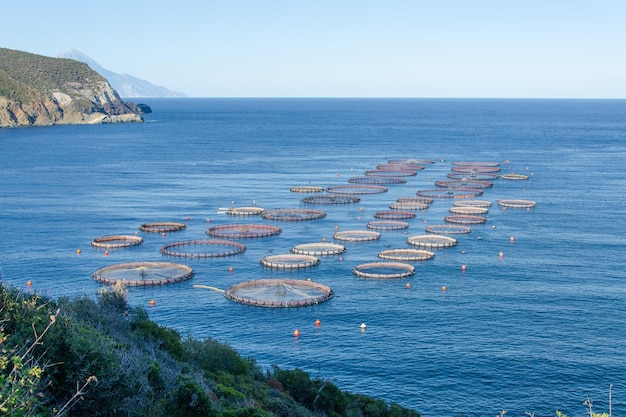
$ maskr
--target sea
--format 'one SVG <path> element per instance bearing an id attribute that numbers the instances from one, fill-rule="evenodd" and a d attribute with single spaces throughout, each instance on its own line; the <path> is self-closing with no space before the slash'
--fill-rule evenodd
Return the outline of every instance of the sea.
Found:
<path id="1" fill-rule="evenodd" d="M 175 284 L 127 288 L 130 305 L 145 308 L 156 323 L 176 329 L 185 337 L 212 338 L 227 344 L 263 368 L 302 369 L 345 390 L 400 404 L 425 416 L 554 416 L 557 409 L 571 417 L 589 415 L 584 402 L 590 400 L 594 411 L 626 416 L 626 100 L 454 99 L 181 98 L 140 100 L 152 108 L 144 123 L 0 129 L 0 273 L 4 284 L 55 298 L 69 296 L 94 296 L 105 286 L 92 277 L 99 268 L 137 262 L 175 262 L 193 269 L 193 278 Z M 444 225 L 457 198 L 438 194 L 426 210 L 416 210 L 406 229 L 381 231 L 379 240 L 338 242 L 334 233 L 369 230 L 367 224 L 401 197 L 415 197 L 420 191 L 437 189 L 459 163 L 498 164 L 498 175 L 523 174 L 527 180 L 494 179 L 477 199 L 491 202 L 484 223 L 471 224 L 469 233 L 455 234 L 456 246 L 434 250 L 432 259 L 409 262 L 416 274 L 400 278 L 367 279 L 353 274 L 356 266 L 379 262 L 381 250 L 410 248 L 408 237 L 426 234 L 426 227 Z M 239 283 L 268 278 L 310 281 L 330 286 L 335 297 L 325 302 L 305 307 L 266 308 L 233 302 L 222 292 Z M 385 185 L 386 192 L 360 194 L 359 201 L 342 204 L 302 201 L 313 194 L 293 192 L 292 187 L 315 186 L 324 189 L 351 184 L 350 180 L 398 159 L 428 161 L 416 175 L 403 176 L 403 183 Z M 160 248 L 172 243 L 209 239 L 209 227 L 241 225 L 278 225 L 281 233 L 267 237 L 234 239 L 245 245 L 245 252 L 224 257 L 184 258 L 163 255 Z M 319 265 L 300 268 L 268 268 L 260 262 L 268 256 L 288 254 L 296 244 L 330 242 L 345 245 L 345 253 L 319 257 Z M 323 218 L 295 221 L 228 214 L 229 207 L 272 209 L 323 210 Z M 92 246 L 92 240 L 109 236 L 141 236 L 143 244 L 108 250 Z M 141 231 L 141 225 L 163 222 L 184 223 L 185 229 L 161 234 Z M 501 208 L 503 199 L 535 202 L 532 208 Z"/>

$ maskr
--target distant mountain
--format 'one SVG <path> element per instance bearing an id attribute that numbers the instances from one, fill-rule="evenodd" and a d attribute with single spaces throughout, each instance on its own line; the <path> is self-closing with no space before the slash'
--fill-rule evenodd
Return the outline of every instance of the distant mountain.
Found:
<path id="1" fill-rule="evenodd" d="M 146 110 L 129 102 L 124 102 L 103 76 L 84 63 L 74 60 L 48 57 L 0 47 L 0 127 L 39 126 L 62 124 L 99 124 L 106 123 L 139 122 L 143 121 L 141 116 Z"/>
<path id="2" fill-rule="evenodd" d="M 125 74 L 119 74 L 108 70 L 104 68 L 95 61 L 82 52 L 72 49 L 61 53 L 57 57 L 76 60 L 85 63 L 105 78 L 106 78 L 113 88 L 118 92 L 121 97 L 130 98 L 143 97 L 188 97 L 184 93 L 172 91 L 164 87 L 155 85 L 147 81 Z"/>

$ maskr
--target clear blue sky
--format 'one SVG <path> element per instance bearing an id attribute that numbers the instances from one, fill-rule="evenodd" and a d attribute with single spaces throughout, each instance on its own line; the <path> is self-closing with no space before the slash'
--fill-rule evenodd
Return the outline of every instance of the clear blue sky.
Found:
<path id="1" fill-rule="evenodd" d="M 72 48 L 83 52 L 109 70 L 129 74 L 186 94 L 199 97 L 473 97 L 626 98 L 626 0 L 439 0 L 378 0 L 246 0 L 179 0 L 171 1 L 115 0 L 100 2 L 62 0 L 37 2 L 3 1 L 0 7 L 0 46 L 50 56 Z"/>

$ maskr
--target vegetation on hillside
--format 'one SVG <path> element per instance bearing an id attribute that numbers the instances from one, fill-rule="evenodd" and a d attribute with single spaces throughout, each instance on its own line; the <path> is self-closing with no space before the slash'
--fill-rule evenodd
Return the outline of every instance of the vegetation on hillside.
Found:
<path id="1" fill-rule="evenodd" d="M 4 48 L 0 48 L 0 95 L 12 100 L 20 102 L 29 102 L 42 96 L 47 95 L 56 90 L 65 91 L 67 83 L 82 83 L 89 84 L 105 80 L 86 64 L 73 60 L 48 57 Z"/>
<path id="2" fill-rule="evenodd" d="M 0 292 L 0 414 L 11 416 L 102 416 L 234 417 L 273 416 L 420 417 L 417 412 L 367 396 L 344 392 L 330 381 L 312 377 L 300 369 L 284 370 L 275 366 L 265 372 L 251 359 L 244 359 L 228 346 L 212 339 L 200 340 L 190 337 L 183 338 L 177 331 L 161 326 L 150 320 L 145 310 L 127 305 L 124 288 L 112 287 L 102 292 L 94 299 L 87 297 L 54 300 L 16 290 L 2 285 Z"/>

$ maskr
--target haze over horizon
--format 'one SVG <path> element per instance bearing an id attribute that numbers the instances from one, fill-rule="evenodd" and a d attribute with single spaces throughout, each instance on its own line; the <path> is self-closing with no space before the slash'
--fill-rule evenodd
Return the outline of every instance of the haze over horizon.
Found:
<path id="1" fill-rule="evenodd" d="M 151 1 L 124 2 L 113 0 L 106 4 L 67 0 L 62 6 L 48 2 L 37 4 L 14 2 L 3 4 L 3 23 L 0 27 L 0 46 L 53 57 L 70 48 L 80 50 L 109 70 L 122 74 L 128 74 L 194 97 L 386 97 L 445 98 L 626 98 L 626 56 L 623 52 L 626 41 L 626 2 L 614 0 L 582 1 L 536 1 L 517 2 L 445 0 L 441 2 L 411 1 L 343 1 L 293 2 L 282 0 L 263 2 L 245 0 L 233 2 Z"/>

